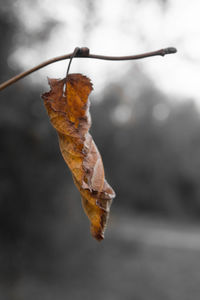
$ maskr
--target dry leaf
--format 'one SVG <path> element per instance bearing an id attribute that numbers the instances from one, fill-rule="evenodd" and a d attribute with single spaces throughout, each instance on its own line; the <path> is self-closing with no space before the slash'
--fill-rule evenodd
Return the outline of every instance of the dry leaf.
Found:
<path id="1" fill-rule="evenodd" d="M 89 102 L 88 97 L 93 88 L 89 78 L 80 74 L 71 74 L 66 78 L 61 80 L 53 79 L 49 79 L 49 84 L 51 88 L 50 92 L 43 94 L 42 97 L 53 127 L 57 130 L 61 152 L 65 161 L 68 165 L 72 173 L 74 181 L 81 194 L 82 202 L 83 207 L 91 223 L 91 234 L 98 240 L 104 239 L 104 233 L 109 214 L 110 207 L 112 200 L 115 196 L 114 191 L 106 181 L 104 175 L 104 168 L 101 156 L 89 132 L 88 132 L 91 125 L 91 121 L 89 111 Z"/>

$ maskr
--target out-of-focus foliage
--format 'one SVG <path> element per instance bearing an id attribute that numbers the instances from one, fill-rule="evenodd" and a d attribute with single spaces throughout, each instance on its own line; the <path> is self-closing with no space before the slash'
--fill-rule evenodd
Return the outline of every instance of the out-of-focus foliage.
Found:
<path id="1" fill-rule="evenodd" d="M 200 116 L 192 100 L 186 100 L 182 102 L 173 101 L 173 99 L 169 99 L 151 85 L 147 78 L 138 68 L 132 74 L 126 83 L 129 94 L 127 94 L 123 84 L 114 86 L 104 97 L 103 102 L 93 106 L 93 112 L 94 126 L 95 130 L 94 134 L 105 159 L 106 166 L 109 166 L 108 170 L 117 193 L 117 201 L 116 205 L 130 207 L 134 210 L 144 212 L 161 213 L 165 215 L 179 217 L 190 217 L 199 216 L 200 208 L 200 186 L 199 182 L 200 170 L 199 166 L 200 162 L 200 141 L 199 137 L 200 127 Z M 139 94 L 134 96 L 134 86 L 139 86 Z M 102 118 L 105 120 L 102 127 Z"/>

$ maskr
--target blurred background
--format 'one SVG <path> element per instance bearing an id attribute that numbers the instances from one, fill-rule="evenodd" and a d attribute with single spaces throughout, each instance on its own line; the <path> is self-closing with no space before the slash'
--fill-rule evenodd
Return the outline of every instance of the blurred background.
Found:
<path id="1" fill-rule="evenodd" d="M 82 0 L 33 1 L 27 0 L 0 0 L 0 83 L 49 58 L 72 52 L 76 46 L 88 46 L 92 53 L 108 55 L 130 55 L 172 46 L 177 47 L 179 53 L 163 57 L 154 57 L 139 61 L 115 62 L 81 59 L 73 59 L 71 72 L 80 72 L 90 77 L 94 85 L 94 90 L 91 95 L 92 134 L 103 158 L 107 180 L 113 186 L 117 195 L 113 203 L 105 241 L 98 243 L 90 236 L 89 223 L 81 207 L 80 195 L 74 186 L 71 175 L 60 154 L 56 133 L 50 124 L 40 96 L 43 92 L 48 91 L 47 77 L 60 78 L 65 76 L 68 60 L 50 65 L 2 91 L 0 95 L 0 144 L 0 299 L 7 300 L 63 299 L 130 300 L 134 299 L 173 300 L 199 299 L 200 295 L 200 96 L 199 76 L 200 50 L 199 1 L 173 0 L 108 0 Z"/>

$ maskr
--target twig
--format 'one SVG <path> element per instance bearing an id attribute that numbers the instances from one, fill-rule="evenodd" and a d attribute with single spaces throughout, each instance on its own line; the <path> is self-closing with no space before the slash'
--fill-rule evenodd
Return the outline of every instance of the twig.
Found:
<path id="1" fill-rule="evenodd" d="M 74 51 L 71 57 L 70 58 L 70 59 L 67 70 L 66 75 L 66 80 L 69 72 L 72 61 L 72 60 L 77 54 L 80 50 L 79 46 L 78 48 L 77 46 L 74 50 Z"/>
<path id="2" fill-rule="evenodd" d="M 85 47 L 83 48 L 78 48 L 75 55 L 74 57 L 85 58 L 93 58 L 95 59 L 119 61 L 126 60 L 133 60 L 140 59 L 153 56 L 163 56 L 167 54 L 172 54 L 177 52 L 176 48 L 171 47 L 151 52 L 136 55 L 126 56 L 107 56 L 92 54 L 89 53 L 89 49 Z M 0 85 L 0 91 L 11 85 L 17 81 L 40 69 L 48 65 L 62 60 L 69 59 L 74 56 L 74 51 L 71 53 L 56 57 L 48 60 L 26 71 L 19 74 L 4 82 Z"/>
<path id="3" fill-rule="evenodd" d="M 65 95 L 65 91 L 67 87 L 66 84 L 68 75 L 72 61 L 72 60 L 80 50 L 79 46 L 78 48 L 77 46 L 74 50 L 73 54 L 71 55 L 70 60 L 68 64 L 66 75 L 65 79 L 65 83 L 63 87 L 63 92 Z"/>

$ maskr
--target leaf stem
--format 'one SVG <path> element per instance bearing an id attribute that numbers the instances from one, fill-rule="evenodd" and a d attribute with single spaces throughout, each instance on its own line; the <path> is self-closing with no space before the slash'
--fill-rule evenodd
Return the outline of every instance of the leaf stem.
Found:
<path id="1" fill-rule="evenodd" d="M 124 56 L 106 56 L 102 55 L 92 54 L 89 53 L 89 49 L 85 47 L 81 48 L 74 48 L 77 49 L 74 57 L 83 58 L 89 58 L 105 60 L 119 61 L 126 60 L 131 60 L 142 59 L 147 57 L 156 56 L 164 56 L 167 54 L 172 54 L 177 52 L 176 48 L 172 47 L 166 48 L 151 52 L 136 55 Z M 56 57 L 48 60 L 24 72 L 23 72 L 0 84 L 0 91 L 11 85 L 21 79 L 38 70 L 50 64 L 63 60 L 69 59 L 74 56 L 75 50 L 71 53 Z"/>

